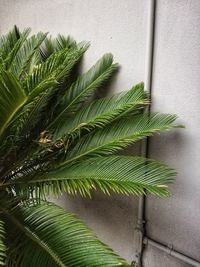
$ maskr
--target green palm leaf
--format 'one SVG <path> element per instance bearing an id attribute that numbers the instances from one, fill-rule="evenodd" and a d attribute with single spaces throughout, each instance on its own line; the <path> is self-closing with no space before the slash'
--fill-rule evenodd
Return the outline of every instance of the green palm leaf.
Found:
<path id="1" fill-rule="evenodd" d="M 78 112 L 74 117 L 70 117 L 63 121 L 61 125 L 57 125 L 57 128 L 54 134 L 54 139 L 61 139 L 64 135 L 68 136 L 70 135 L 75 137 L 79 133 L 81 129 L 86 129 L 88 130 L 94 128 L 95 126 L 100 127 L 104 126 L 113 120 L 122 113 L 126 112 L 126 113 L 138 108 L 139 106 L 143 106 L 147 104 L 147 96 L 144 91 L 144 87 L 143 83 L 134 86 L 130 91 L 120 93 L 110 97 L 102 98 L 96 101 L 93 101 L 89 106 L 85 107 Z"/>
<path id="2" fill-rule="evenodd" d="M 20 37 L 20 33 L 18 28 L 15 25 L 12 30 L 7 33 L 9 34 L 3 35 L 0 39 L 0 50 L 1 60 L 4 60 L 0 62 L 5 66 L 5 62 L 4 61 L 10 53 L 16 44 Z"/>
<path id="3" fill-rule="evenodd" d="M 26 102 L 27 98 L 20 84 L 17 80 L 14 75 L 7 71 L 3 71 L 0 75 L 0 136 L 2 136 L 5 130 L 17 112 L 23 105 Z"/>
<path id="4" fill-rule="evenodd" d="M 57 53 L 53 55 L 44 63 L 39 65 L 31 75 L 26 78 L 25 87 L 26 92 L 29 93 L 26 103 L 20 113 L 15 119 L 12 130 L 18 135 L 20 139 L 23 139 L 25 135 L 33 129 L 37 123 L 41 119 L 43 111 L 46 107 L 53 94 L 58 90 L 57 87 L 61 78 L 71 71 L 73 67 L 85 51 L 87 48 L 87 44 L 80 47 L 81 48 L 70 52 L 65 50 Z"/>
<path id="5" fill-rule="evenodd" d="M 60 266 L 58 267 L 97 266 L 101 267 L 120 266 L 129 266 L 126 262 L 118 256 L 109 248 L 98 240 L 84 224 L 72 214 L 66 212 L 61 208 L 53 204 L 46 204 L 45 203 L 35 206 L 18 206 L 8 213 L 6 213 L 8 219 L 13 225 L 18 232 L 18 238 L 11 243 L 8 258 L 9 266 L 34 267 L 45 267 L 43 266 L 53 267 Z M 22 249 L 24 253 L 19 253 Z M 13 263 L 13 258 L 15 262 Z"/>
<path id="6" fill-rule="evenodd" d="M 41 88 L 41 84 L 43 84 L 48 80 L 52 78 L 56 78 L 58 80 L 62 78 L 64 76 L 68 75 L 71 70 L 73 67 L 82 56 L 88 48 L 88 44 L 86 43 L 81 43 L 78 48 L 73 48 L 69 50 L 68 48 L 63 49 L 51 55 L 45 62 L 38 65 L 34 68 L 32 73 L 25 79 L 24 84 L 25 87 L 28 92 L 32 92 L 34 89 L 34 95 L 38 93 L 40 86 Z"/>
<path id="7" fill-rule="evenodd" d="M 62 100 L 63 106 L 60 113 L 57 117 L 49 127 L 50 128 L 57 128 L 57 123 L 62 122 L 69 116 L 69 112 L 73 112 L 77 111 L 80 107 L 80 103 L 84 101 L 93 93 L 95 89 L 99 88 L 108 78 L 112 76 L 113 72 L 118 68 L 118 64 L 112 64 L 113 62 L 113 56 L 110 54 L 105 54 L 88 72 L 80 76 L 72 85 L 69 89 L 64 96 Z"/>
<path id="8" fill-rule="evenodd" d="M 168 186 L 166 185 L 174 181 L 172 177 L 176 174 L 174 170 L 159 162 L 140 157 L 122 156 L 110 156 L 108 157 L 96 157 L 74 164 L 70 166 L 66 165 L 66 166 L 57 170 L 48 172 L 43 176 L 27 178 L 19 178 L 15 181 L 11 182 L 9 186 L 17 186 L 18 190 L 25 196 L 34 190 L 36 197 L 46 197 L 52 194 L 58 196 L 64 192 L 71 194 L 75 194 L 79 193 L 83 196 L 90 195 L 90 191 L 99 187 L 104 193 L 108 194 L 112 191 L 123 194 L 135 194 L 137 195 L 144 194 L 146 189 L 150 193 L 160 196 L 165 196 L 169 195 Z"/>
<path id="9" fill-rule="evenodd" d="M 41 93 L 37 95 L 31 95 L 33 94 L 26 95 L 23 91 L 21 85 L 17 81 L 13 75 L 9 72 L 3 76 L 8 75 L 8 81 L 9 83 L 8 88 L 13 90 L 10 93 L 10 99 L 8 98 L 8 92 L 5 92 L 4 88 L 5 84 L 4 82 L 4 87 L 0 85 L 1 89 L 6 93 L 7 97 L 0 99 L 0 105 L 2 102 L 2 111 L 0 115 L 3 119 L 1 121 L 0 129 L 1 139 L 8 135 L 7 143 L 10 147 L 12 144 L 16 145 L 19 140 L 18 146 L 23 141 L 25 137 L 28 138 L 31 136 L 29 134 L 41 118 L 43 109 L 45 108 L 47 103 L 48 103 L 49 95 L 53 89 L 58 83 L 55 79 L 50 79 L 43 84 L 43 87 L 41 87 Z M 14 88 L 16 88 L 16 95 L 14 95 Z M 2 93 L 2 97 L 5 95 Z M 7 112 L 10 111 L 10 113 Z"/>
<path id="10" fill-rule="evenodd" d="M 76 41 L 70 36 L 65 37 L 65 36 L 61 34 L 57 34 L 59 35 L 54 39 L 54 47 L 55 51 L 58 51 L 64 48 L 71 48 L 76 46 Z"/>
<path id="11" fill-rule="evenodd" d="M 58 82 L 54 79 L 50 79 L 43 84 L 43 87 L 40 87 L 41 91 L 41 93 L 32 98 L 31 94 L 29 95 L 28 100 L 24 106 L 21 110 L 19 115 L 15 118 L 15 123 L 13 123 L 13 127 L 12 130 L 14 130 L 19 139 L 23 139 L 26 135 L 28 135 L 41 119 L 44 109 L 45 109 L 48 102 L 51 97 L 52 92 L 55 90 L 56 85 L 58 85 Z"/>
<path id="12" fill-rule="evenodd" d="M 64 165 L 72 161 L 76 161 L 85 156 L 91 156 L 112 154 L 116 151 L 121 149 L 136 141 L 152 135 L 157 132 L 168 130 L 174 127 L 178 127 L 173 123 L 176 119 L 176 115 L 162 114 L 143 114 L 141 115 L 133 116 L 133 118 L 123 119 L 117 121 L 105 127 L 94 132 L 90 133 L 86 135 L 78 141 L 74 148 L 68 152 L 66 160 L 62 165 Z"/>
<path id="13" fill-rule="evenodd" d="M 5 238 L 5 230 L 4 223 L 1 219 L 0 221 L 0 266 L 5 266 L 6 251 Z"/>
<path id="14" fill-rule="evenodd" d="M 44 40 L 45 39 L 47 34 L 41 33 L 37 33 L 39 34 L 31 36 L 28 40 L 27 38 L 24 43 L 19 50 L 12 64 L 10 69 L 13 74 L 17 77 L 20 77 L 30 72 L 39 61 L 39 57 L 38 50 L 41 44 Z"/>
<path id="15" fill-rule="evenodd" d="M 40 52 L 43 60 L 44 61 L 53 53 L 61 50 L 66 48 L 70 49 L 71 48 L 76 48 L 76 44 L 77 45 L 74 39 L 71 37 L 70 36 L 66 37 L 60 34 L 57 34 L 59 35 L 55 38 L 50 37 L 46 38 L 44 42 L 40 48 Z"/>
<path id="16" fill-rule="evenodd" d="M 20 32 L 19 38 L 16 42 L 12 49 L 8 54 L 5 60 L 4 61 L 5 65 L 5 69 L 8 70 L 10 70 L 11 67 L 17 55 L 17 54 L 22 46 L 26 40 L 31 30 L 32 29 L 29 28 L 25 29 L 21 34 Z"/>

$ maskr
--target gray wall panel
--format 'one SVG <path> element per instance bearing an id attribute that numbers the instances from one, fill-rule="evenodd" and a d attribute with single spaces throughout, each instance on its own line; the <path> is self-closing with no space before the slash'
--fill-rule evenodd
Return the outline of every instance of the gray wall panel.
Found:
<path id="1" fill-rule="evenodd" d="M 195 258 L 200 261 L 200 178 L 199 158 L 200 156 L 200 107 L 199 103 L 200 95 L 200 32 L 199 28 L 200 24 L 200 0 L 184 1 L 177 0 L 175 1 L 167 0 L 157 2 L 156 25 L 155 50 L 153 76 L 153 110 L 178 114 L 180 122 L 186 126 L 186 129 L 173 131 L 172 133 L 153 138 L 150 143 L 150 157 L 166 161 L 172 166 L 176 168 L 178 172 L 176 183 L 171 187 L 172 191 L 172 198 L 160 199 L 152 197 L 148 197 L 147 208 L 147 232 L 150 237 L 166 244 L 173 244 L 174 248 Z"/>
<path id="2" fill-rule="evenodd" d="M 191 267 L 191 265 L 185 263 L 159 250 L 159 249 L 148 246 L 147 249 L 144 254 L 144 259 L 143 263 L 145 267 Z"/>
<path id="3" fill-rule="evenodd" d="M 21 0 L 17 1 L 13 0 L 0 0 L 1 8 L 0 13 L 2 18 L 0 27 L 1 33 L 6 33 L 15 23 L 20 27 L 31 27 L 34 32 L 42 31 L 49 32 L 54 36 L 58 33 L 69 34 L 79 41 L 86 40 L 91 42 L 91 46 L 85 57 L 85 69 L 92 64 L 104 53 L 108 52 L 112 52 L 122 67 L 121 69 L 120 76 L 117 80 L 115 86 L 115 91 L 121 91 L 127 89 L 135 83 L 144 80 L 145 58 L 146 32 L 147 0 L 112 0 L 108 1 L 104 0 L 97 1 L 89 0 L 35 0 Z"/>

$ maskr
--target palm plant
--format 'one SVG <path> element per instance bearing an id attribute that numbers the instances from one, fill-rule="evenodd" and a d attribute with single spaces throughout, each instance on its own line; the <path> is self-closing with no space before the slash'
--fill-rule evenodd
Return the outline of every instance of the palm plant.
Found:
<path id="1" fill-rule="evenodd" d="M 107 195 L 112 191 L 123 194 L 134 194 L 139 195 L 148 192 L 160 196 L 165 196 L 169 195 L 168 184 L 172 182 L 175 171 L 162 163 L 136 156 L 125 156 L 115 153 L 131 144 L 153 134 L 170 129 L 177 126 L 175 122 L 176 116 L 167 114 L 151 114 L 145 113 L 145 108 L 149 104 L 148 95 L 144 90 L 143 83 L 138 84 L 128 91 L 94 100 L 94 95 L 97 90 L 102 87 L 118 68 L 118 64 L 113 64 L 113 58 L 111 54 L 106 54 L 92 67 L 85 73 L 77 76 L 77 68 L 82 57 L 89 46 L 87 42 L 77 43 L 70 37 L 59 35 L 53 39 L 42 33 L 28 37 L 31 29 L 26 29 L 22 32 L 15 26 L 9 33 L 1 38 L 0 43 L 0 265 L 9 267 L 80 266 L 129 266 L 126 262 L 112 251 L 108 246 L 99 241 L 87 226 L 74 215 L 65 211 L 47 200 L 50 195 L 60 196 L 64 192 L 75 195 L 91 196 L 91 191 L 98 188 Z"/>

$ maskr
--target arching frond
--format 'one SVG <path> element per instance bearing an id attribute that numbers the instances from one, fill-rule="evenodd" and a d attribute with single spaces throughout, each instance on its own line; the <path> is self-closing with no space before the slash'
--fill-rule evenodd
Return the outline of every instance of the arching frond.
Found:
<path id="1" fill-rule="evenodd" d="M 147 104 L 147 96 L 144 90 L 142 83 L 133 87 L 131 90 L 114 95 L 114 96 L 102 98 L 96 101 L 93 101 L 90 105 L 83 108 L 75 115 L 73 117 L 69 117 L 64 120 L 61 125 L 57 125 L 57 129 L 54 133 L 54 139 L 59 139 L 64 136 L 75 136 L 79 133 L 81 129 L 86 129 L 88 130 L 96 126 L 101 128 L 113 120 L 117 118 L 120 114 L 129 112 L 139 107 Z"/>
<path id="2" fill-rule="evenodd" d="M 174 170 L 168 167 L 163 163 L 139 157 L 127 156 L 109 156 L 107 157 L 96 157 L 71 165 L 67 165 L 64 167 L 51 172 L 47 172 L 44 176 L 33 177 L 19 178 L 12 182 L 10 182 L 10 186 L 16 186 L 18 191 L 23 195 L 27 197 L 30 193 L 34 191 L 35 196 L 45 198 L 52 194 L 58 196 L 64 192 L 71 194 L 75 194 L 79 193 L 83 196 L 90 195 L 90 191 L 99 187 L 104 193 L 108 194 L 112 191 L 123 194 L 135 194 L 137 195 L 144 194 L 146 189 L 150 193 L 160 196 L 165 196 L 169 195 L 168 187 L 167 185 L 173 181 L 173 177 L 176 174 Z"/>
<path id="3" fill-rule="evenodd" d="M 98 240 L 83 222 L 76 218 L 73 214 L 67 213 L 61 208 L 51 203 L 43 203 L 42 205 L 32 206 L 18 206 L 7 214 L 8 220 L 12 223 L 14 228 L 18 231 L 17 239 L 13 239 L 10 244 L 8 258 L 8 266 L 35 267 L 42 267 L 46 266 L 51 267 L 64 267 L 68 266 L 72 267 L 83 266 L 81 267 L 89 266 L 104 267 L 117 266 L 129 266 L 125 261 L 118 256 L 108 247 Z"/>
<path id="4" fill-rule="evenodd" d="M 167 130 L 177 126 L 173 123 L 176 119 L 176 115 L 162 114 L 143 114 L 141 115 L 133 116 L 133 118 L 123 119 L 117 121 L 105 127 L 94 132 L 90 133 L 86 135 L 78 141 L 74 148 L 68 153 L 66 160 L 63 164 L 67 164 L 67 163 L 81 159 L 85 156 L 91 156 L 112 154 L 116 151 L 121 149 L 136 141 L 152 135 L 155 133 Z"/>

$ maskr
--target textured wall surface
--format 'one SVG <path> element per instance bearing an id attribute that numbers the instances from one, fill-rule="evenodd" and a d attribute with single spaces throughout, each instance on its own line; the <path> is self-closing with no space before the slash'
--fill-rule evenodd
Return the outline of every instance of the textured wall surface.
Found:
<path id="1" fill-rule="evenodd" d="M 163 252 L 158 249 L 151 246 L 148 246 L 144 253 L 143 262 L 143 266 L 146 267 L 190 267 L 192 266 L 188 264 L 171 256 L 166 253 Z"/>
<path id="2" fill-rule="evenodd" d="M 125 0 L 121 1 L 112 0 L 108 1 L 104 0 L 97 1 L 87 0 L 34 0 L 0 0 L 1 6 L 1 23 L 0 27 L 1 33 L 5 33 L 15 24 L 21 27 L 31 27 L 34 32 L 43 31 L 55 35 L 58 33 L 69 34 L 79 41 L 85 40 L 91 42 L 91 46 L 85 57 L 85 68 L 90 67 L 103 53 L 112 52 L 115 56 L 116 61 L 120 63 L 123 67 L 117 80 L 115 86 L 115 91 L 121 91 L 127 89 L 135 83 L 144 79 L 146 32 L 146 16 L 148 11 L 146 7 L 147 0 L 143 1 L 139 0 Z"/>
<path id="3" fill-rule="evenodd" d="M 156 137 L 151 140 L 150 153 L 151 157 L 168 162 L 169 164 L 177 169 L 178 174 L 175 185 L 171 186 L 172 192 L 172 197 L 168 199 L 149 198 L 147 204 L 147 232 L 150 237 L 166 244 L 173 244 L 174 248 L 195 258 L 200 261 L 200 178 L 200 167 L 199 163 L 200 153 L 200 107 L 199 103 L 200 95 L 200 36 L 199 32 L 200 18 L 200 1 L 196 0 L 188 1 L 177 1 L 166 0 L 157 2 L 156 25 L 155 46 L 152 95 L 153 101 L 153 110 L 173 113 L 178 114 L 181 123 L 187 127 L 183 130 L 177 130 L 171 133 Z"/>
<path id="4" fill-rule="evenodd" d="M 172 197 L 168 199 L 160 199 L 153 197 L 149 197 L 147 203 L 147 235 L 167 245 L 171 244 L 178 250 L 200 261 L 200 231 L 199 227 L 200 215 L 200 169 L 199 165 L 200 147 L 200 137 L 199 133 L 200 121 L 199 91 L 200 77 L 200 36 L 199 32 L 200 18 L 200 0 L 157 0 L 156 24 L 155 33 L 155 51 L 154 56 L 152 93 L 153 101 L 152 109 L 156 111 L 169 112 L 178 114 L 181 122 L 187 127 L 183 130 L 177 130 L 172 133 L 154 137 L 150 143 L 150 156 L 167 162 L 178 170 L 178 176 L 176 182 L 172 187 Z M 101 0 L 97 1 L 89 0 L 0 0 L 1 7 L 0 12 L 1 19 L 0 30 L 1 34 L 6 32 L 15 24 L 22 28 L 31 27 L 34 32 L 47 31 L 54 35 L 58 33 L 69 34 L 79 41 L 86 40 L 91 42 L 91 46 L 83 62 L 83 69 L 88 69 L 104 52 L 112 52 L 115 56 L 116 61 L 120 63 L 122 67 L 118 76 L 114 81 L 112 90 L 116 92 L 127 89 L 137 82 L 144 80 L 145 74 L 148 0 Z M 111 199 L 97 192 L 92 200 L 68 197 L 59 200 L 60 204 L 68 210 L 76 212 L 94 229 L 100 238 L 108 243 L 124 257 L 130 261 L 132 260 L 135 246 L 133 238 L 137 212 L 138 199 L 134 197 L 121 197 L 114 195 Z M 183 267 L 190 266 L 148 245 L 144 255 L 144 267 Z"/>

